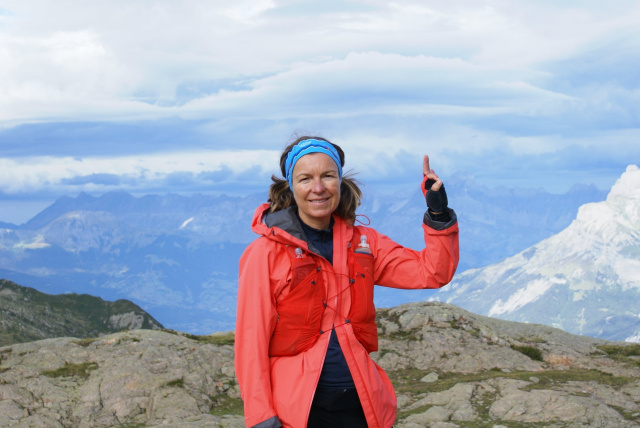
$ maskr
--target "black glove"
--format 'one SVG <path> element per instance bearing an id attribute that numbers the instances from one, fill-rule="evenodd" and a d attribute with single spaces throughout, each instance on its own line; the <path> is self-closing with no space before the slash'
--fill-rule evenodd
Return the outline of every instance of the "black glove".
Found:
<path id="1" fill-rule="evenodd" d="M 443 183 L 438 191 L 431 190 L 436 181 L 436 180 L 428 178 L 424 176 L 422 189 L 427 204 L 429 213 L 428 214 L 431 220 L 442 222 L 448 222 L 452 219 L 448 209 L 448 200 Z M 439 214 L 434 214 L 435 212 Z"/>
<path id="2" fill-rule="evenodd" d="M 426 193 L 426 202 L 428 207 L 432 213 L 434 212 L 439 213 L 446 212 L 448 207 L 448 200 L 445 189 L 444 185 L 443 183 L 438 191 L 433 191 L 431 188 L 436 181 L 432 179 L 427 179 L 424 185 Z"/>

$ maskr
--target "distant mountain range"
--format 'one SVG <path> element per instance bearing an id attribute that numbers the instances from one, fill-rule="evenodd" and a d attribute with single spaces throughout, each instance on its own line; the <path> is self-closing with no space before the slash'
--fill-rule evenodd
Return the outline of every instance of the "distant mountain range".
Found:
<path id="1" fill-rule="evenodd" d="M 457 276 L 451 284 L 435 294 L 434 299 L 460 306 L 472 312 L 508 320 L 547 324 L 573 333 L 612 340 L 640 341 L 640 169 L 636 166 L 630 166 L 612 188 L 604 202 L 586 204 L 580 208 L 576 219 L 563 231 L 495 265 L 467 271 Z"/>
<path id="2" fill-rule="evenodd" d="M 132 329 L 160 329 L 164 327 L 138 306 L 128 300 L 119 300 L 111 303 L 95 296 L 74 294 L 52 295 L 39 292 L 32 288 L 24 287 L 7 280 L 0 280 L 0 346 L 57 337 L 75 337 L 79 338 L 92 337 Z"/>
<path id="3" fill-rule="evenodd" d="M 234 329 L 238 260 L 246 245 L 256 237 L 250 230 L 250 221 L 256 207 L 266 200 L 266 193 L 237 197 L 206 195 L 151 195 L 136 197 L 124 192 L 111 192 L 97 198 L 83 193 L 76 197 L 62 197 L 22 226 L 5 224 L 0 230 L 0 276 L 47 293 L 85 293 L 112 300 L 123 298 L 131 300 L 172 329 L 200 334 Z M 580 205 L 604 199 L 605 193 L 592 186 L 576 186 L 563 195 L 550 194 L 538 189 L 490 189 L 467 177 L 457 177 L 447 181 L 450 204 L 457 211 L 461 227 L 461 260 L 458 272 L 495 263 L 544 239 L 566 227 L 575 216 Z M 420 224 L 426 205 L 416 185 L 405 193 L 381 194 L 364 187 L 365 197 L 359 212 L 368 216 L 372 226 L 406 246 L 419 249 L 423 245 Z M 376 305 L 388 307 L 411 301 L 424 300 L 433 295 L 433 291 L 400 291 L 381 288 L 376 289 Z"/>

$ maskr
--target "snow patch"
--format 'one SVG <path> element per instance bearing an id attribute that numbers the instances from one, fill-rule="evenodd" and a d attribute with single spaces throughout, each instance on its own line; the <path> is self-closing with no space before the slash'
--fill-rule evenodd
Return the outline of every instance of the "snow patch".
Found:
<path id="1" fill-rule="evenodd" d="M 488 316 L 492 317 L 503 314 L 513 312 L 522 307 L 537 300 L 549 290 L 552 286 L 566 283 L 566 279 L 556 278 L 544 278 L 535 280 L 529 283 L 523 288 L 519 290 L 515 293 L 505 302 L 498 300 L 488 312 Z"/>
<path id="2" fill-rule="evenodd" d="M 50 247 L 50 243 L 46 243 L 43 235 L 39 235 L 31 242 L 26 242 L 22 241 L 14 245 L 14 248 L 19 249 L 41 249 L 45 248 Z"/>
<path id="3" fill-rule="evenodd" d="M 635 165 L 629 165 L 626 170 L 613 186 L 607 198 L 607 200 L 614 197 L 619 196 L 629 199 L 640 199 L 640 168 Z"/>
<path id="4" fill-rule="evenodd" d="M 194 220 L 194 217 L 192 217 L 186 220 L 185 220 L 179 228 L 180 230 L 184 228 L 190 223 Z"/>
<path id="5" fill-rule="evenodd" d="M 612 263 L 619 278 L 619 282 L 620 282 L 624 291 L 631 288 L 636 288 L 640 289 L 640 260 L 636 260 L 623 258 L 619 258 Z"/>
<path id="6" fill-rule="evenodd" d="M 627 342 L 636 343 L 640 343 L 640 330 L 633 335 L 628 337 L 623 341 Z"/>

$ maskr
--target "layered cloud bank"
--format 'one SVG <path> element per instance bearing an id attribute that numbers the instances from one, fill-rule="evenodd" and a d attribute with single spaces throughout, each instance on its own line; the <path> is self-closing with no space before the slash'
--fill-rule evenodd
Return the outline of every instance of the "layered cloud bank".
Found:
<path id="1" fill-rule="evenodd" d="M 348 167 L 362 171 L 361 179 L 373 183 L 409 183 L 420 174 L 421 154 L 430 153 L 438 170 L 446 175 L 466 170 L 491 184 L 540 186 L 560 192 L 576 182 L 594 183 L 608 189 L 630 160 L 640 157 L 640 93 L 634 59 L 640 54 L 640 6 L 631 0 L 610 4 L 562 2 L 552 4 L 521 0 L 516 2 L 359 1 L 345 2 L 247 0 L 225 4 L 192 2 L 187 5 L 169 1 L 110 1 L 91 3 L 34 1 L 3 1 L 0 10 L 0 195 L 4 199 L 38 194 L 52 197 L 71 192 L 99 192 L 122 188 L 129 191 L 219 190 L 267 182 L 270 175 L 277 172 L 277 154 L 295 132 L 326 135 L 346 149 Z"/>

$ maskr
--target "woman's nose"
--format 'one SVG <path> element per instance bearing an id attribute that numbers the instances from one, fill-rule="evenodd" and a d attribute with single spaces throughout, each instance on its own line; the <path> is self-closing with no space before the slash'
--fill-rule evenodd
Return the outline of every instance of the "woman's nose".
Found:
<path id="1" fill-rule="evenodd" d="M 324 191 L 325 187 L 321 179 L 318 178 L 313 180 L 312 191 L 314 191 L 316 193 L 321 193 Z"/>

